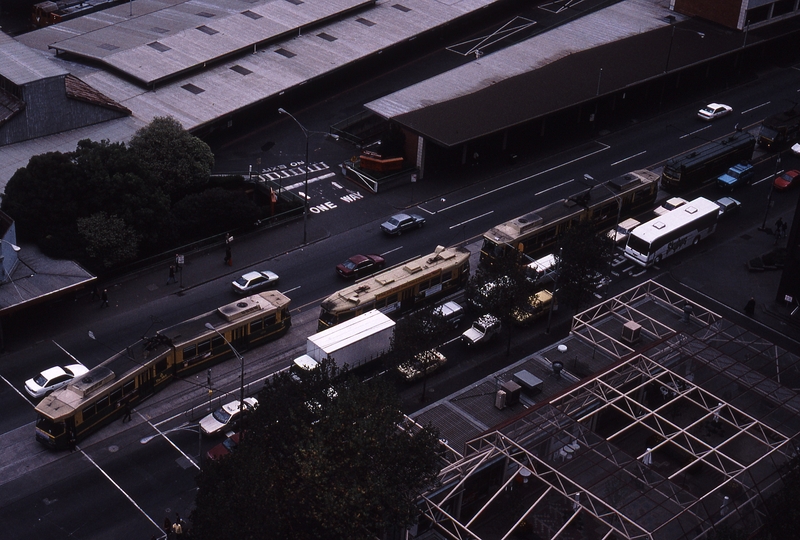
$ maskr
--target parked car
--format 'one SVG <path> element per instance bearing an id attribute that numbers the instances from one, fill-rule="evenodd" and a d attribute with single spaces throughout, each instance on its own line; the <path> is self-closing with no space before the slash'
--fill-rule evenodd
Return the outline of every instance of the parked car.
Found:
<path id="1" fill-rule="evenodd" d="M 515 308 L 512 312 L 513 322 L 520 326 L 526 326 L 541 318 L 547 314 L 554 297 L 551 292 L 547 290 L 542 290 L 529 297 L 528 305 L 523 309 Z"/>
<path id="2" fill-rule="evenodd" d="M 733 192 L 736 187 L 743 185 L 747 186 L 751 185 L 755 176 L 752 164 L 742 163 L 730 167 L 727 172 L 721 175 L 717 179 L 717 185 L 722 189 Z"/>
<path id="3" fill-rule="evenodd" d="M 431 349 L 420 353 L 412 360 L 400 364 L 397 368 L 399 374 L 406 381 L 411 382 L 421 378 L 427 374 L 430 374 L 437 370 L 447 362 L 446 357 L 440 352 L 434 349 Z"/>
<path id="4" fill-rule="evenodd" d="M 488 314 L 480 317 L 473 323 L 471 327 L 462 334 L 462 341 L 469 347 L 490 341 L 494 336 L 498 334 L 501 328 L 500 320 L 493 316 Z"/>
<path id="5" fill-rule="evenodd" d="M 701 120 L 710 121 L 728 115 L 733 111 L 732 107 L 724 104 L 714 103 L 710 103 L 698 111 L 697 115 Z"/>
<path id="6" fill-rule="evenodd" d="M 444 322 L 454 328 L 458 326 L 463 318 L 465 312 L 464 307 L 454 301 L 449 301 L 433 309 L 434 316 L 441 318 Z"/>
<path id="7" fill-rule="evenodd" d="M 800 184 L 800 171 L 796 170 L 788 170 L 775 178 L 773 183 L 774 189 L 782 191 L 791 188 L 796 185 Z"/>
<path id="8" fill-rule="evenodd" d="M 739 210 L 741 206 L 741 202 L 737 200 L 730 197 L 724 197 L 715 201 L 720 208 L 719 217 L 727 216 Z"/>
<path id="9" fill-rule="evenodd" d="M 607 232 L 607 237 L 617 245 L 623 245 L 626 243 L 631 231 L 641 223 L 639 221 L 633 218 L 628 218 L 619 223 L 616 228 L 612 229 Z"/>
<path id="10" fill-rule="evenodd" d="M 800 156 L 800 143 L 795 143 L 795 144 L 791 146 L 791 152 L 796 155 Z"/>
<path id="11" fill-rule="evenodd" d="M 240 400 L 231 401 L 200 420 L 199 424 L 202 433 L 206 435 L 214 435 L 220 433 L 228 427 L 233 426 L 241 414 L 247 414 L 255 410 L 258 406 L 258 402 L 255 398 L 249 397 L 244 399 L 244 407 L 240 409 Z"/>
<path id="12" fill-rule="evenodd" d="M 226 438 L 222 442 L 209 449 L 206 455 L 208 459 L 214 460 L 218 460 L 229 455 L 234 452 L 237 448 L 241 439 L 242 432 L 238 432 Z"/>
<path id="13" fill-rule="evenodd" d="M 655 209 L 654 212 L 656 216 L 660 216 L 665 214 L 687 203 L 685 199 L 678 197 L 672 197 L 666 201 L 660 206 Z"/>
<path id="14" fill-rule="evenodd" d="M 385 267 L 385 259 L 379 255 L 373 254 L 363 255 L 359 254 L 351 257 L 342 263 L 336 266 L 336 270 L 339 275 L 345 278 L 359 278 L 373 273 Z"/>
<path id="15" fill-rule="evenodd" d="M 247 294 L 256 292 L 260 290 L 276 286 L 279 280 L 279 276 L 273 272 L 269 271 L 253 271 L 245 274 L 231 283 L 235 292 L 242 294 Z"/>
<path id="16" fill-rule="evenodd" d="M 26 381 L 24 386 L 27 393 L 34 398 L 40 398 L 55 390 L 66 386 L 73 378 L 82 376 L 88 372 L 88 368 L 80 364 L 75 364 L 64 366 L 57 366 L 45 370 L 36 376 Z"/>
<path id="17" fill-rule="evenodd" d="M 381 224 L 381 230 L 385 233 L 391 235 L 399 235 L 408 230 L 416 228 L 421 228 L 425 223 L 425 218 L 416 214 L 408 214 L 402 213 L 391 216 L 386 222 Z"/>

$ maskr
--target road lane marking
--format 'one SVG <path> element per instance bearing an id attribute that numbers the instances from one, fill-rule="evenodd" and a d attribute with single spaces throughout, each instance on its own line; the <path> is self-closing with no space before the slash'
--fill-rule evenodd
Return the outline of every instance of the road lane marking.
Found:
<path id="1" fill-rule="evenodd" d="M 483 217 L 490 215 L 494 213 L 494 211 L 490 211 L 483 214 L 479 215 L 451 226 L 448 228 L 451 230 L 455 228 L 459 227 L 465 224 Z"/>
<path id="2" fill-rule="evenodd" d="M 753 111 L 770 104 L 771 102 L 772 101 L 768 101 L 766 102 L 761 104 L 753 107 L 749 109 L 742 111 L 741 114 L 743 115 L 746 113 Z"/>
<path id="3" fill-rule="evenodd" d="M 622 159 L 616 162 L 612 163 L 611 162 L 611 166 L 615 166 L 629 160 L 642 155 L 646 153 L 647 151 L 645 150 L 643 151 L 628 157 Z"/>
<path id="4" fill-rule="evenodd" d="M 708 125 L 692 132 L 686 133 L 683 135 L 678 138 L 681 139 L 692 136 L 695 134 L 710 128 L 713 126 L 710 124 Z"/>
<path id="5" fill-rule="evenodd" d="M 135 508 L 139 510 L 141 514 L 147 518 L 159 531 L 163 531 L 162 526 L 154 521 L 143 509 L 140 505 L 136 503 L 130 495 L 126 492 L 84 451 L 80 448 L 76 446 L 76 447 L 91 464 L 117 488 L 119 492 L 125 496 Z"/>
<path id="6" fill-rule="evenodd" d="M 510 183 L 496 188 L 474 197 L 469 198 L 436 211 L 427 211 L 431 214 L 450 210 L 464 204 L 494 193 L 514 186 L 518 184 L 532 179 L 542 175 L 559 169 L 599 153 L 607 150 L 612 147 L 603 143 L 599 143 L 602 147 L 597 150 L 560 164 Z M 570 180 L 561 186 L 571 182 Z"/>

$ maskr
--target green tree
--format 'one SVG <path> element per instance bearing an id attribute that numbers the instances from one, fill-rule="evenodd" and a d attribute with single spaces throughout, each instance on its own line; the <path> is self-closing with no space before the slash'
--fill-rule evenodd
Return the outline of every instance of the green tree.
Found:
<path id="1" fill-rule="evenodd" d="M 114 215 L 109 215 L 104 212 L 98 212 L 86 218 L 79 218 L 77 222 L 78 231 L 85 243 L 87 255 L 96 260 L 105 268 L 110 268 L 122 263 L 135 259 L 138 253 L 139 238 L 135 231 L 120 218 Z"/>
<path id="2" fill-rule="evenodd" d="M 188 195 L 176 204 L 173 210 L 173 214 L 178 222 L 183 236 L 194 238 L 216 234 L 222 231 L 253 225 L 259 218 L 260 213 L 258 207 L 243 192 L 231 191 L 220 188 L 214 188 L 195 194 Z"/>
<path id="3" fill-rule="evenodd" d="M 437 431 L 431 427 L 413 430 L 400 428 L 404 423 L 397 396 L 388 385 L 380 381 L 360 382 L 352 378 L 336 379 L 335 394 L 331 390 L 335 369 L 329 361 L 312 375 L 297 383 L 287 373 L 278 374 L 268 381 L 259 396 L 259 408 L 247 420 L 245 436 L 236 452 L 221 461 L 205 463 L 199 476 L 195 510 L 192 516 L 194 537 L 201 540 L 252 539 L 373 539 L 385 530 L 412 525 L 419 514 L 415 502 L 420 492 L 433 484 L 439 469 Z"/>
<path id="4" fill-rule="evenodd" d="M 436 314 L 436 306 L 430 305 L 402 317 L 396 324 L 392 338 L 392 354 L 395 365 L 409 363 L 421 370 L 423 383 L 420 401 L 425 401 L 429 371 L 436 360 L 434 355 L 426 353 L 440 345 L 444 340 L 446 334 L 450 328 L 446 321 Z"/>
<path id="5" fill-rule="evenodd" d="M 479 267 L 477 271 L 468 282 L 465 292 L 468 301 L 483 312 L 491 314 L 499 319 L 506 334 L 507 342 L 506 355 L 510 355 L 511 342 L 515 325 L 515 312 L 536 309 L 531 303 L 534 295 L 537 291 L 537 283 L 530 278 L 523 255 L 498 258 L 492 266 L 484 265 Z"/>
<path id="6" fill-rule="evenodd" d="M 137 160 L 147 171 L 149 175 L 171 198 L 173 202 L 179 200 L 186 194 L 196 191 L 207 183 L 214 163 L 213 154 L 206 143 L 186 131 L 177 120 L 171 117 L 157 117 L 149 124 L 135 133 L 128 146 Z"/>
<path id="7" fill-rule="evenodd" d="M 561 240 L 561 248 L 559 256 L 558 291 L 559 300 L 574 307 L 576 313 L 581 305 L 601 285 L 607 271 L 613 248 L 609 242 L 597 235 L 592 225 L 587 222 L 582 222 L 568 229 Z"/>

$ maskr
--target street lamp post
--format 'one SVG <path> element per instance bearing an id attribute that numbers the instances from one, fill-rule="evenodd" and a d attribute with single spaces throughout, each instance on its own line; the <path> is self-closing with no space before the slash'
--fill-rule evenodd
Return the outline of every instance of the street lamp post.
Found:
<path id="1" fill-rule="evenodd" d="M 290 113 L 282 108 L 278 109 L 279 114 L 284 114 L 289 116 L 300 128 L 305 138 L 305 157 L 304 166 L 305 170 L 304 179 L 304 188 L 303 233 L 303 244 L 307 244 L 307 229 L 308 207 L 308 181 L 309 165 L 308 161 L 309 157 L 309 139 L 312 134 L 319 134 L 325 136 L 329 136 L 335 140 L 338 140 L 338 135 L 331 134 L 325 132 L 309 130 Z"/>
<path id="2" fill-rule="evenodd" d="M 244 358 L 230 342 L 226 339 L 224 335 L 217 330 L 212 324 L 208 322 L 204 324 L 206 328 L 214 332 L 223 339 L 224 342 L 228 345 L 235 355 L 240 361 L 241 366 L 240 385 L 240 398 L 239 402 L 240 420 L 240 424 L 244 417 L 243 411 L 244 407 Z"/>

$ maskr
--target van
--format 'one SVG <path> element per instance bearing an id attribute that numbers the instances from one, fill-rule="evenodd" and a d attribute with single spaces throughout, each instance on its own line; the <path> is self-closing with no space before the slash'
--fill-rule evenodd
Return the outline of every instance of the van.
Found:
<path id="1" fill-rule="evenodd" d="M 550 254 L 527 264 L 527 270 L 528 278 L 534 282 L 538 282 L 544 279 L 554 280 L 554 276 L 557 264 L 556 255 Z"/>
<path id="2" fill-rule="evenodd" d="M 612 229 L 607 232 L 607 238 L 618 245 L 625 244 L 630 233 L 636 226 L 640 225 L 639 221 L 633 218 L 628 218 L 618 224 L 616 228 Z"/>
<path id="3" fill-rule="evenodd" d="M 300 383 L 304 381 L 319 365 L 319 363 L 315 359 L 308 355 L 303 355 L 294 359 L 290 367 L 290 375 L 295 382 Z"/>
<path id="4" fill-rule="evenodd" d="M 433 309 L 434 316 L 438 317 L 449 326 L 456 328 L 460 323 L 464 316 L 464 307 L 454 301 L 449 301 Z"/>

